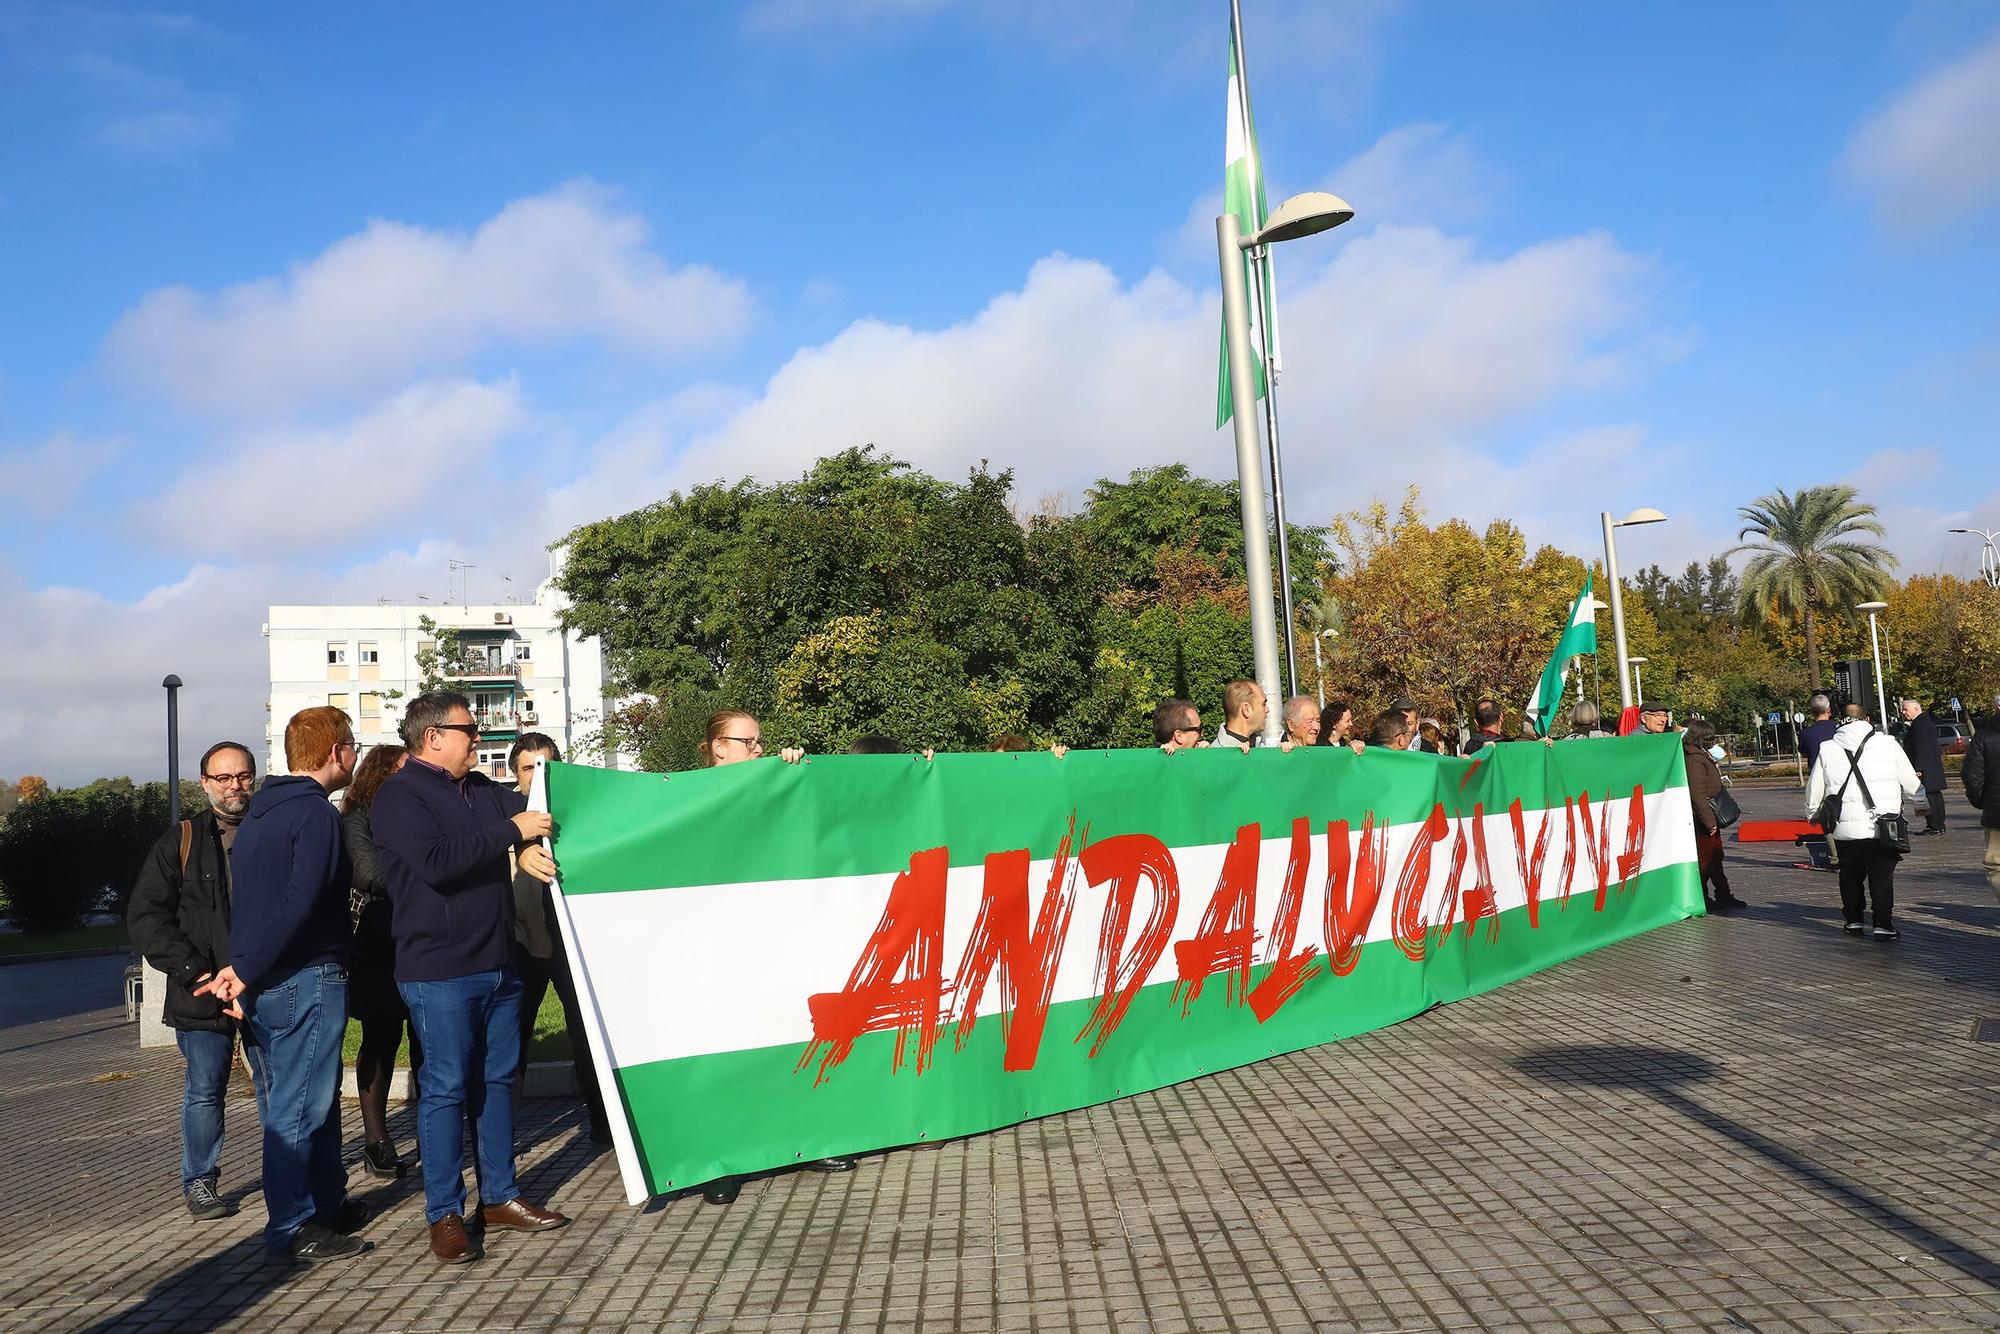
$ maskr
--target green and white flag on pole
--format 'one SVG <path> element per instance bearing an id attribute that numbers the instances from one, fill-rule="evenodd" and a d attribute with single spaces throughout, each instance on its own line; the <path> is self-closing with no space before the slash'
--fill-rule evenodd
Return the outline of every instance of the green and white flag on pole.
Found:
<path id="1" fill-rule="evenodd" d="M 1232 8 L 1227 94 L 1224 211 L 1235 216 L 1242 234 L 1248 236 L 1263 228 L 1268 216 L 1264 179 L 1247 85 L 1240 56 L 1240 35 Z M 1282 369 L 1276 316 L 1274 274 L 1267 246 L 1264 257 L 1258 262 L 1262 278 L 1263 306 L 1252 318 L 1261 321 L 1267 331 L 1272 374 Z M 1221 329 L 1216 425 L 1218 429 L 1230 420 L 1233 411 L 1226 326 Z M 1266 392 L 1265 368 L 1260 364 L 1254 367 L 1258 396 Z M 1256 292 L 1245 256 L 1246 291 Z"/>
<path id="2" fill-rule="evenodd" d="M 1592 577 L 1587 575 L 1585 585 L 1572 605 L 1565 628 L 1524 712 L 1538 737 L 1548 735 L 1554 718 L 1561 708 L 1569 665 L 1578 655 L 1594 655 L 1597 651 L 1594 613 L 1597 605 L 1592 596 Z"/>

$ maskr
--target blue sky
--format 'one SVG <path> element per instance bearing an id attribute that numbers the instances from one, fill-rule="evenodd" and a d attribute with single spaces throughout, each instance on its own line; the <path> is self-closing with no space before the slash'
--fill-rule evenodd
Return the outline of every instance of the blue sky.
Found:
<path id="1" fill-rule="evenodd" d="M 0 774 L 145 771 L 159 675 L 188 677 L 189 734 L 261 730 L 265 604 L 443 595 L 446 559 L 474 559 L 473 599 L 531 586 L 566 528 L 717 475 L 789 476 L 820 452 L 866 440 L 948 475 L 984 457 L 1017 469 L 1027 503 L 1170 458 L 1218 475 L 1232 467 L 1228 434 L 1211 431 L 1216 304 L 1212 231 L 1223 145 L 1224 0 L 976 5 L 948 0 L 778 0 L 557 11 L 538 6 L 126 7 L 0 3 L 0 468 L 0 609 L 18 632 L 0 655 Z M 1433 513 L 1515 518 L 1532 537 L 1589 553 L 1597 509 L 1655 503 L 1675 519 L 1635 540 L 1626 562 L 1683 561 L 1727 544 L 1736 507 L 1770 488 L 1849 479 L 1882 509 L 1907 569 L 1970 571 L 1977 549 L 1943 528 L 2000 524 L 2000 239 L 2000 4 L 1635 6 L 1243 0 L 1256 112 L 1273 193 L 1332 188 L 1358 209 L 1348 228 L 1279 251 L 1288 478 L 1295 518 L 1316 519 L 1419 484 Z"/>

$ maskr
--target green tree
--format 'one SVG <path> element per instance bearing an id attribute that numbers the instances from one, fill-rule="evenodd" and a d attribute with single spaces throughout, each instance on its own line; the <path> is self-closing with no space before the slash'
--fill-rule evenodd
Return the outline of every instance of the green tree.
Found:
<path id="1" fill-rule="evenodd" d="M 456 670 L 462 661 L 459 630 L 441 626 L 427 614 L 420 614 L 418 624 L 424 640 L 430 647 L 419 647 L 415 657 L 420 679 L 419 692 L 426 693 L 451 688 L 448 675 Z M 393 697 L 401 692 L 389 692 Z"/>
<path id="2" fill-rule="evenodd" d="M 138 785 L 123 777 L 96 780 L 79 788 L 58 790 L 20 806 L 0 826 L 0 894 L 4 894 L 7 912 L 23 930 L 40 932 L 72 928 L 96 911 L 122 912 L 144 854 L 168 824 L 167 784 Z M 206 804 L 196 783 L 182 784 L 182 810 L 192 812 Z"/>
<path id="3" fill-rule="evenodd" d="M 1743 572 L 1739 606 L 1746 615 L 1798 615 L 1802 627 L 1809 685 L 1816 690 L 1822 685 L 1816 616 L 1878 597 L 1892 584 L 1886 571 L 1897 564 L 1892 554 L 1879 544 L 1858 540 L 1863 534 L 1884 535 L 1874 507 L 1858 500 L 1856 489 L 1846 485 L 1806 487 L 1794 495 L 1780 489 L 1739 510 L 1744 523 L 1738 538 L 1756 538 L 1723 554 L 1751 553 Z"/>

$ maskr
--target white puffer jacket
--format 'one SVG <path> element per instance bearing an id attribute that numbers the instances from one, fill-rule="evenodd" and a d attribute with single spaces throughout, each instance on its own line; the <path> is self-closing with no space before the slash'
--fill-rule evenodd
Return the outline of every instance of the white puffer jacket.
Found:
<path id="1" fill-rule="evenodd" d="M 1824 797 L 1845 787 L 1838 823 L 1831 833 L 1838 840 L 1862 840 L 1875 838 L 1874 815 L 1901 813 L 1905 796 L 1914 796 L 1921 783 L 1903 750 L 1894 738 L 1876 731 L 1866 720 L 1848 719 L 1820 749 L 1807 786 L 1806 815 L 1809 820 Z M 1853 782 L 1847 782 L 1857 750 L 1861 755 L 1860 774 Z M 1864 780 L 1874 799 L 1874 811 L 1870 810 L 1861 790 Z"/>

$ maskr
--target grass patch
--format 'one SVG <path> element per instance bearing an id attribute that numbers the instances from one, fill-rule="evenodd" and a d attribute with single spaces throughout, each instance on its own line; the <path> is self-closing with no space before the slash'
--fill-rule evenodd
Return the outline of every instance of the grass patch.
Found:
<path id="1" fill-rule="evenodd" d="M 552 986 L 545 994 L 537 1014 L 534 1036 L 531 1040 L 528 1053 L 529 1062 L 569 1060 L 571 1056 L 570 1044 L 564 1022 L 560 999 Z M 344 1065 L 352 1065 L 360 1046 L 360 1027 L 357 1021 L 350 1019 L 344 1036 L 342 1058 Z M 396 1058 L 396 1065 L 406 1067 L 410 1064 L 407 1031 Z"/>
<path id="2" fill-rule="evenodd" d="M 22 957 L 73 950 L 121 947 L 129 948 L 127 929 L 123 921 L 80 927 L 65 931 L 42 933 L 9 932 L 0 935 L 0 956 Z"/>

